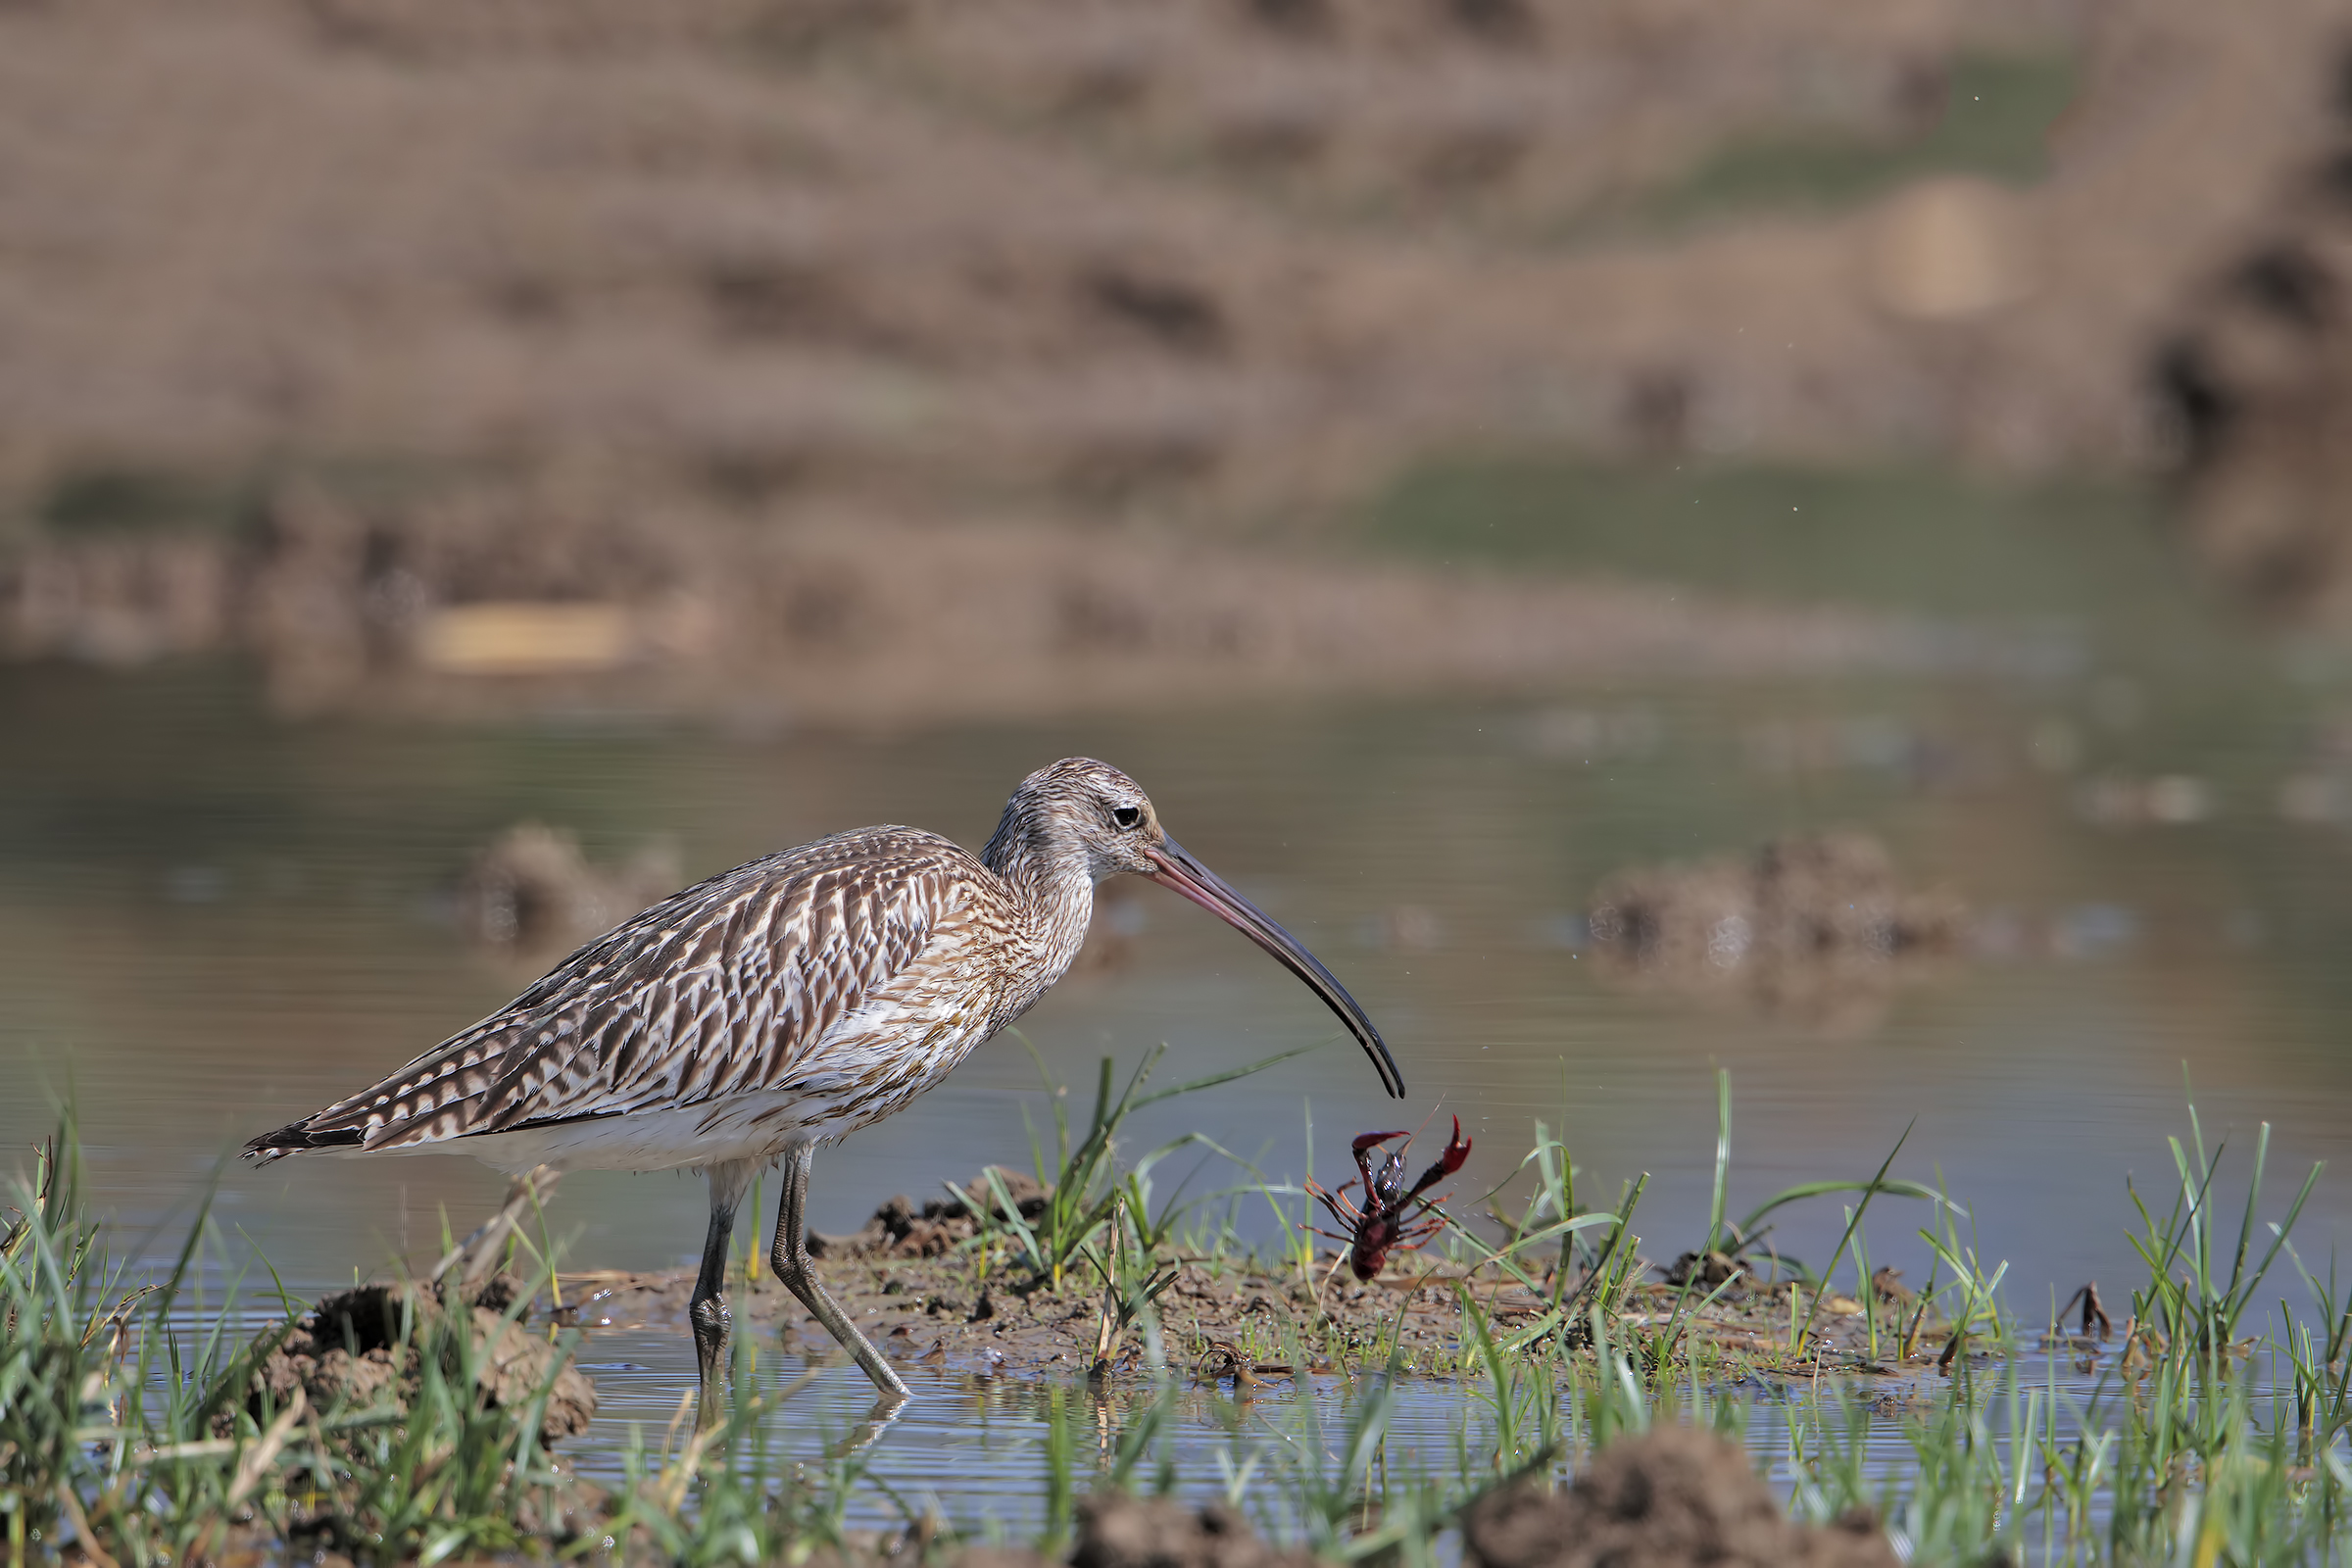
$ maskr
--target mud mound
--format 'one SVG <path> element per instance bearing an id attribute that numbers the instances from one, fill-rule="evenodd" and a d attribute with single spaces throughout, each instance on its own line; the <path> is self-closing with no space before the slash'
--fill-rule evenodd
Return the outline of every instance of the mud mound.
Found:
<path id="1" fill-rule="evenodd" d="M 894 1196 L 878 1207 L 861 1230 L 845 1236 L 809 1234 L 811 1255 L 858 1257 L 939 1257 L 979 1232 L 971 1208 L 995 1214 L 1002 1207 L 985 1171 L 964 1189 L 970 1204 L 951 1198 L 930 1199 L 918 1206 L 905 1195 Z M 998 1181 L 1025 1220 L 1043 1213 L 1054 1190 L 1027 1174 L 1003 1167 L 994 1167 Z"/>
<path id="2" fill-rule="evenodd" d="M 429 1287 L 413 1284 L 368 1284 L 324 1298 L 297 1324 L 257 1372 L 257 1385 L 281 1404 L 300 1388 L 318 1410 L 388 1402 L 405 1412 L 417 1387 L 421 1370 L 417 1341 L 428 1340 L 448 1312 Z M 471 1357 L 478 1389 L 489 1404 L 513 1410 L 526 1405 L 544 1388 L 550 1390 L 540 1430 L 545 1443 L 585 1433 L 598 1404 L 594 1386 L 550 1344 L 502 1316 L 517 1287 L 510 1276 L 495 1277 L 470 1308 Z"/>
<path id="3" fill-rule="evenodd" d="M 1622 871 L 1600 886 L 1589 921 L 1603 965 L 1624 978 L 1673 991 L 1727 994 L 1748 999 L 1768 1010 L 1832 1025 L 1858 1026 L 1873 1020 L 1891 987 L 1957 950 L 1964 932 L 1965 906 L 1951 894 L 1905 891 L 1883 845 L 1866 834 L 1843 832 L 1775 839 L 1749 858 Z"/>
<path id="4" fill-rule="evenodd" d="M 1310 1552 L 1279 1550 L 1260 1539 L 1245 1517 L 1220 1503 L 1211 1503 L 1195 1512 L 1166 1497 L 1139 1498 L 1118 1492 L 1091 1495 L 1077 1503 L 1078 1539 L 1069 1560 L 1073 1568 L 1304 1568 L 1316 1560 Z"/>
<path id="5" fill-rule="evenodd" d="M 673 851 L 662 845 L 650 846 L 622 865 L 608 870 L 590 863 L 572 833 L 526 821 L 510 829 L 476 855 L 457 889 L 457 909 L 462 929 L 478 944 L 523 956 L 567 949 L 606 931 L 679 889 L 684 881 Z"/>
<path id="6" fill-rule="evenodd" d="M 1666 1428 L 1617 1442 L 1590 1460 L 1566 1492 L 1548 1494 L 1524 1484 L 1482 1498 L 1464 1518 L 1465 1558 L 1475 1568 L 1596 1568 L 1605 1564 L 1665 1568 L 1717 1564 L 1719 1568 L 1894 1568 L 1898 1558 L 1873 1521 L 1857 1518 L 1828 1529 L 1788 1523 L 1741 1449 L 1710 1434 L 1684 1428 Z"/>
<path id="7" fill-rule="evenodd" d="M 1139 1498 L 1116 1491 L 1082 1497 L 1076 1505 L 1077 1538 L 1066 1560 L 1071 1568 L 1312 1568 L 1318 1560 L 1309 1552 L 1281 1550 L 1262 1540 L 1245 1517 L 1220 1503 L 1209 1503 L 1196 1512 L 1167 1497 Z M 971 1547 L 950 1558 L 953 1568 L 1047 1568 L 1054 1561 L 1031 1549 Z"/>

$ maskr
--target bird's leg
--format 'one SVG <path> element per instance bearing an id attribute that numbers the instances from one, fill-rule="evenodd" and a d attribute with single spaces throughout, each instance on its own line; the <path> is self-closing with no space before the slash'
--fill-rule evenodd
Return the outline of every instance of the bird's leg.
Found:
<path id="1" fill-rule="evenodd" d="M 706 1245 L 689 1312 L 698 1357 L 700 1388 L 698 1427 L 713 1425 L 723 1404 L 726 1348 L 730 1330 L 730 1313 L 724 1295 L 727 1255 L 736 1212 L 750 1170 L 749 1162 L 731 1162 L 709 1169 L 711 1204 Z"/>
<path id="2" fill-rule="evenodd" d="M 814 1144 L 801 1144 L 788 1151 L 782 1160 L 783 1191 L 778 1209 L 777 1227 L 770 1256 L 771 1266 L 779 1279 L 842 1347 L 851 1350 L 857 1362 L 881 1391 L 885 1406 L 901 1402 L 910 1396 L 904 1382 L 816 1281 L 807 1250 L 805 1200 L 814 1152 Z"/>

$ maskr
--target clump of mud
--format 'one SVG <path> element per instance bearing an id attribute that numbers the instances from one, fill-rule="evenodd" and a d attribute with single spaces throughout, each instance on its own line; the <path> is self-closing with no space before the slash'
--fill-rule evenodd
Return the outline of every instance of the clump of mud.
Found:
<path id="1" fill-rule="evenodd" d="M 1475 1568 L 1595 1568 L 1602 1564 L 1641 1564 L 1647 1568 L 1706 1564 L 1718 1567 L 1891 1568 L 1899 1560 L 1873 1519 L 1855 1514 L 1827 1529 L 1788 1523 L 1740 1447 L 1710 1434 L 1685 1428 L 1664 1428 L 1618 1442 L 1594 1456 L 1566 1491 L 1550 1494 L 1524 1484 L 1489 1495 L 1468 1509 L 1463 1522 L 1465 1558 Z"/>
<path id="2" fill-rule="evenodd" d="M 1194 1512 L 1168 1497 L 1140 1498 L 1115 1491 L 1091 1494 L 1076 1503 L 1077 1537 L 1066 1562 L 1073 1568 L 1311 1568 L 1318 1560 L 1308 1551 L 1280 1549 L 1259 1537 L 1243 1514 L 1214 1501 Z M 972 1547 L 953 1557 L 954 1568 L 1044 1568 L 1053 1560 L 1032 1549 Z"/>
<path id="3" fill-rule="evenodd" d="M 1139 1498 L 1115 1492 L 1093 1495 L 1077 1503 L 1078 1541 L 1070 1558 L 1072 1568 L 1290 1568 L 1313 1563 L 1311 1552 L 1279 1550 L 1259 1538 L 1244 1516 L 1221 1503 L 1211 1502 L 1195 1513 L 1168 1497 Z"/>
<path id="4" fill-rule="evenodd" d="M 939 1258 L 979 1233 L 975 1212 L 1000 1213 L 1003 1207 L 986 1170 L 962 1191 L 968 1201 L 952 1197 L 928 1200 L 919 1205 L 903 1194 L 881 1203 L 859 1231 L 846 1235 L 808 1234 L 809 1252 L 820 1257 Z M 1052 1197 L 1053 1188 L 1024 1173 L 1001 1166 L 993 1168 L 998 1183 L 1025 1221 L 1041 1216 Z"/>
<path id="5" fill-rule="evenodd" d="M 1776 838 L 1750 857 L 1620 871 L 1599 887 L 1589 921 L 1603 966 L 1622 977 L 1670 991 L 1737 996 L 1768 1011 L 1833 1027 L 1864 1027 L 1877 1018 L 1893 987 L 1955 953 L 1965 933 L 1966 906 L 1949 892 L 1905 890 L 1883 844 L 1865 833 L 1838 832 Z"/>
<path id="6" fill-rule="evenodd" d="M 417 1391 L 422 1373 L 420 1346 L 431 1346 L 450 1312 L 430 1286 L 412 1283 L 372 1283 L 322 1298 L 256 1370 L 256 1397 L 265 1390 L 281 1407 L 299 1389 L 318 1409 L 389 1403 L 406 1412 Z M 549 1391 L 540 1427 L 543 1443 L 585 1433 L 598 1405 L 594 1386 L 557 1347 L 505 1316 L 521 1287 L 510 1275 L 491 1278 L 469 1307 L 470 1360 L 478 1390 L 492 1407 L 520 1410 L 544 1389 Z"/>
<path id="7" fill-rule="evenodd" d="M 681 887 L 683 878 L 674 850 L 665 844 L 648 845 L 623 864 L 607 869 L 589 862 L 573 833 L 528 821 L 514 826 L 478 852 L 457 887 L 457 911 L 460 927 L 477 944 L 521 955 L 567 948 L 607 931 Z"/>

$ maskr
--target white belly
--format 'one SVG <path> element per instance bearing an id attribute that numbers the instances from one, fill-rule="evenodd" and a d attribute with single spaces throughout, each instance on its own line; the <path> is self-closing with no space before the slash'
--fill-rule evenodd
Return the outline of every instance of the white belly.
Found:
<path id="1" fill-rule="evenodd" d="M 808 1098 L 794 1091 L 770 1091 L 675 1108 L 646 1110 L 505 1132 L 466 1135 L 450 1141 L 412 1145 L 378 1152 L 386 1153 L 466 1153 L 514 1176 L 547 1164 L 561 1170 L 605 1169 L 651 1171 L 700 1167 L 735 1160 L 766 1161 L 795 1144 L 838 1137 L 849 1128 L 812 1128 L 804 1117 Z M 357 1150 L 321 1152 L 357 1154 Z"/>

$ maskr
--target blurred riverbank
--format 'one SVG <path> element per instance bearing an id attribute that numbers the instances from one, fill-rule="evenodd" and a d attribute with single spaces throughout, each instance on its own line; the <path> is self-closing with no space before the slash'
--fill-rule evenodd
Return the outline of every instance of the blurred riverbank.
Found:
<path id="1" fill-rule="evenodd" d="M 1372 7 L 1344 2 L 842 7 L 802 0 L 440 9 L 382 0 L 223 0 L 194 8 L 119 4 L 0 12 L 0 651 L 119 665 L 227 648 L 258 658 L 283 710 L 495 716 L 554 705 L 698 712 L 736 722 L 906 722 L 1244 692 L 1493 688 L 1607 672 L 1895 670 L 1977 659 L 1936 626 L 1718 572 L 1709 592 L 1548 552 L 1557 580 L 1462 572 L 1444 551 L 1365 556 L 1354 546 L 1434 458 L 1534 452 L 1652 470 L 1919 471 L 1945 488 L 2149 487 L 2187 454 L 2201 555 L 2266 606 L 2330 606 L 2339 554 L 2328 473 L 2262 430 L 2332 426 L 2328 267 L 2256 266 L 2280 244 L 2324 259 L 2338 24 L 2326 8 L 1919 1 L 1871 13 L 1789 0 L 1699 25 L 1669 0 Z M 1539 528 L 1625 527 L 1622 494 L 1561 493 Z M 1744 561 L 1808 560 L 1802 516 L 1757 517 Z M 1958 551 L 1990 507 L 1948 519 Z"/>

